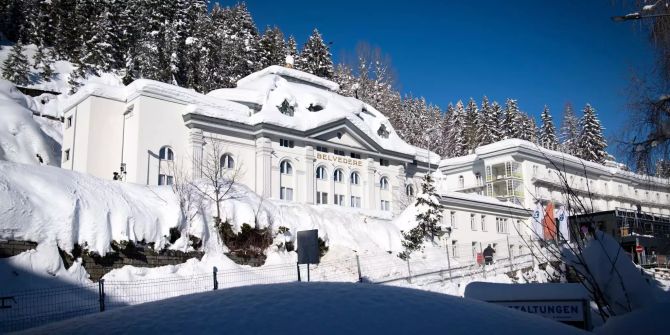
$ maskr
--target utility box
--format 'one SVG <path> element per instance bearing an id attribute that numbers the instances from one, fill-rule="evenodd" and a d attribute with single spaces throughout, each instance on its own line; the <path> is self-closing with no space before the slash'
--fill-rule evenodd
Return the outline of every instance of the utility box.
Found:
<path id="1" fill-rule="evenodd" d="M 313 230 L 297 231 L 297 242 L 298 264 L 319 264 L 320 260 L 320 254 L 318 238 L 318 229 Z"/>

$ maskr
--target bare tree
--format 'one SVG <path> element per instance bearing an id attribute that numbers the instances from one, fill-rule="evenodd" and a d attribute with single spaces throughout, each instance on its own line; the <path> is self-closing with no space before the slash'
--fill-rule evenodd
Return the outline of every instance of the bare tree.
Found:
<path id="1" fill-rule="evenodd" d="M 198 214 L 203 213 L 203 195 L 194 188 L 193 174 L 186 167 L 185 162 L 192 163 L 187 159 L 183 157 L 177 161 L 169 163 L 166 167 L 168 174 L 173 177 L 173 182 L 171 186 L 177 198 L 179 205 L 181 217 L 180 225 L 177 227 L 181 233 L 184 229 L 188 230 L 191 226 L 191 224 Z"/>
<path id="2" fill-rule="evenodd" d="M 215 223 L 218 225 L 222 223 L 221 214 L 221 204 L 223 201 L 235 199 L 241 196 L 236 187 L 239 179 L 242 175 L 242 164 L 233 160 L 233 156 L 229 155 L 221 141 L 215 138 L 210 138 L 205 147 L 206 153 L 200 162 L 199 167 L 195 164 L 200 179 L 193 180 L 190 184 L 191 188 L 204 198 L 210 200 L 215 203 L 216 209 Z"/>

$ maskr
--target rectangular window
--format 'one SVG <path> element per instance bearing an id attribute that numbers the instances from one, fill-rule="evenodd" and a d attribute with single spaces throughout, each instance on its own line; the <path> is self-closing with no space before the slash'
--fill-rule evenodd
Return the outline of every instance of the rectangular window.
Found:
<path id="1" fill-rule="evenodd" d="M 63 154 L 63 161 L 66 162 L 70 160 L 70 149 L 66 149 Z"/>
<path id="2" fill-rule="evenodd" d="M 324 204 L 322 205 L 328 204 L 328 193 L 326 192 L 317 192 L 317 196 L 316 201 L 317 204 Z"/>
<path id="3" fill-rule="evenodd" d="M 174 183 L 174 177 L 172 176 L 167 176 L 166 179 L 166 185 L 173 185 Z"/>
<path id="4" fill-rule="evenodd" d="M 389 160 L 381 158 L 380 157 L 379 162 L 380 166 L 388 166 L 390 165 Z"/>
<path id="5" fill-rule="evenodd" d="M 487 231 L 486 222 L 486 217 L 485 215 L 481 215 L 481 230 L 483 231 Z"/>
<path id="6" fill-rule="evenodd" d="M 459 257 L 458 253 L 457 242 L 456 240 L 452 240 L 451 247 L 452 257 L 457 258 Z"/>
<path id="7" fill-rule="evenodd" d="M 343 150 L 335 149 L 333 150 L 335 151 L 333 151 L 335 155 L 341 156 L 345 156 L 345 152 Z"/>
<path id="8" fill-rule="evenodd" d="M 74 117 L 71 116 L 67 117 L 66 122 L 66 128 L 70 128 L 72 126 L 73 118 Z"/>
<path id="9" fill-rule="evenodd" d="M 506 218 L 498 218 L 500 217 L 496 218 L 496 231 L 499 233 L 503 234 L 507 234 L 508 232 L 508 219 Z"/>
<path id="10" fill-rule="evenodd" d="M 345 205 L 344 200 L 344 195 L 338 194 L 334 194 L 334 204 L 336 205 L 343 206 Z"/>
<path id="11" fill-rule="evenodd" d="M 471 226 L 471 230 L 476 232 L 477 228 L 475 221 L 475 214 L 471 214 L 470 218 Z"/>
<path id="12" fill-rule="evenodd" d="M 361 206 L 361 197 L 353 196 L 351 196 L 350 203 L 351 207 L 356 208 L 360 208 Z"/>
<path id="13" fill-rule="evenodd" d="M 281 139 L 280 140 L 280 146 L 284 147 L 293 148 L 294 146 L 294 142 L 293 140 Z"/>
<path id="14" fill-rule="evenodd" d="M 174 182 L 174 177 L 169 175 L 161 174 L 159 174 L 158 179 L 158 185 L 172 185 Z"/>
<path id="15" fill-rule="evenodd" d="M 381 200 L 380 207 L 381 205 L 381 210 L 385 211 L 389 211 L 390 209 L 390 202 L 386 200 Z"/>
<path id="16" fill-rule="evenodd" d="M 317 151 L 322 152 L 326 152 L 326 153 L 328 152 L 328 148 L 326 147 L 321 146 L 317 146 L 316 149 Z"/>
<path id="17" fill-rule="evenodd" d="M 456 212 L 455 211 L 451 211 L 450 214 L 450 220 L 452 229 L 457 229 L 456 221 L 455 216 Z"/>
<path id="18" fill-rule="evenodd" d="M 293 190 L 292 188 L 284 187 L 280 187 L 280 199 L 285 200 L 292 201 L 293 199 Z"/>
<path id="19" fill-rule="evenodd" d="M 357 159 L 361 159 L 361 155 L 360 154 L 351 152 L 350 155 L 351 158 Z"/>

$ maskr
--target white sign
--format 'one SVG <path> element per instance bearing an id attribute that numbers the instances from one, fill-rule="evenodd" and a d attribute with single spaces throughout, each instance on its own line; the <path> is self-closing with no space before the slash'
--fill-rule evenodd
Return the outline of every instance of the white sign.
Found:
<path id="1" fill-rule="evenodd" d="M 489 301 L 491 302 L 524 312 L 535 314 L 558 321 L 585 321 L 584 318 L 583 301 Z"/>

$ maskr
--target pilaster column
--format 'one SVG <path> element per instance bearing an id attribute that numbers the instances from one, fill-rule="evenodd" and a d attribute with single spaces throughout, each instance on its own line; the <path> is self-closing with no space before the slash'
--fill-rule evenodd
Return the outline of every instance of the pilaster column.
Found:
<path id="1" fill-rule="evenodd" d="M 272 144 L 271 140 L 265 137 L 261 137 L 256 140 L 256 173 L 255 192 L 265 198 L 271 198 L 273 193 L 272 192 Z M 276 194 L 280 194 L 278 190 Z"/>
<path id="2" fill-rule="evenodd" d="M 304 193 L 303 198 L 304 203 L 309 204 L 314 204 L 315 188 L 315 163 L 314 148 L 311 146 L 306 146 L 305 149 L 304 163 L 305 175 L 305 189 Z"/>
<path id="3" fill-rule="evenodd" d="M 363 194 L 367 193 L 366 208 L 372 210 L 379 209 L 379 201 L 376 190 L 376 186 L 377 182 L 376 177 L 376 168 L 374 165 L 375 160 L 371 158 L 367 158 L 367 182 L 366 189 Z"/>
<path id="4" fill-rule="evenodd" d="M 202 178 L 202 162 L 205 142 L 202 130 L 200 129 L 190 128 L 189 139 L 191 145 L 192 153 L 191 152 L 192 157 L 191 174 L 193 178 Z"/>

